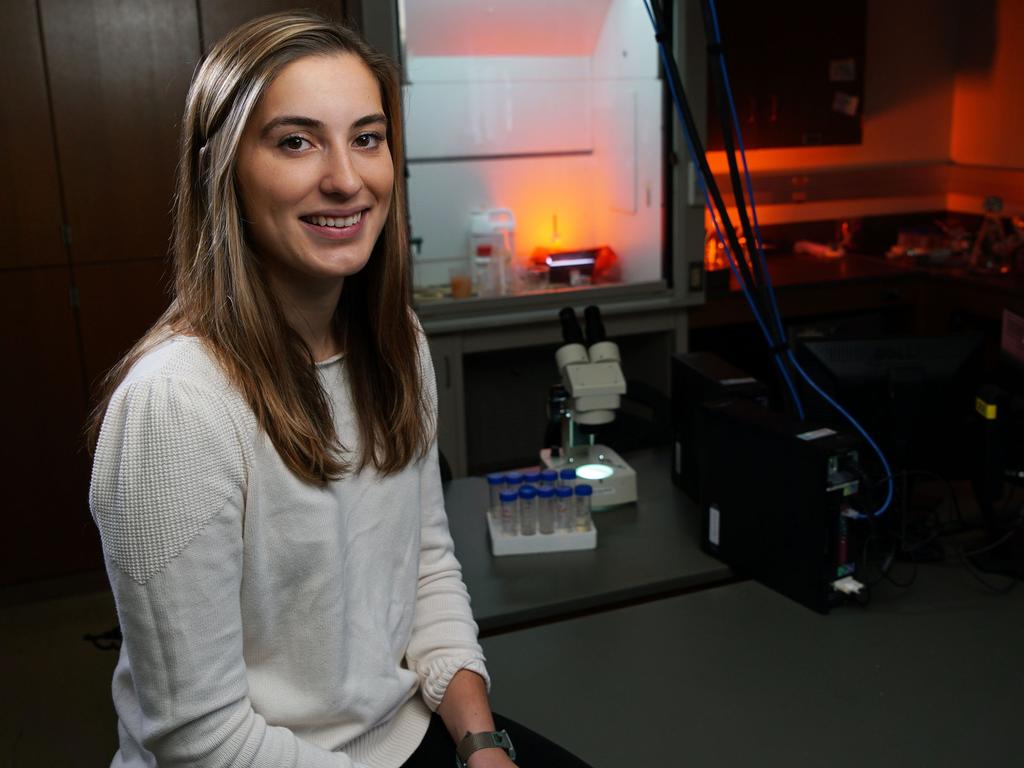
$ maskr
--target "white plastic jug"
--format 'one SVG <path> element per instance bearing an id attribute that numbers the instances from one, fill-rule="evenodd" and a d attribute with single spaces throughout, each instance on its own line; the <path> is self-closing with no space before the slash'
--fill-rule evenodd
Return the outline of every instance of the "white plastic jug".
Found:
<path id="1" fill-rule="evenodd" d="M 478 294 L 483 296 L 509 293 L 514 247 L 515 219 L 513 212 L 505 207 L 473 211 L 470 216 L 469 259 L 474 269 L 474 279 Z"/>

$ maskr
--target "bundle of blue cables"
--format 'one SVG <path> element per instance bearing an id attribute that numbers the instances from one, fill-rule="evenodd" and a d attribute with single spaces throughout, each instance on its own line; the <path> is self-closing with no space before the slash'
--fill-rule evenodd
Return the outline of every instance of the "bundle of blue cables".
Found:
<path id="1" fill-rule="evenodd" d="M 741 288 L 746 301 L 768 346 L 796 417 L 802 423 L 805 419 L 805 410 L 794 381 L 794 374 L 804 381 L 811 390 L 821 397 L 855 429 L 878 456 L 885 474 L 886 494 L 879 508 L 867 514 L 878 517 L 888 509 L 893 499 L 894 485 L 891 469 L 881 449 L 858 421 L 807 374 L 788 343 L 765 258 L 750 174 L 722 46 L 715 0 L 701 0 L 712 68 L 722 110 L 722 132 L 737 211 L 747 246 L 744 251 L 705 155 L 683 88 L 677 65 L 668 47 L 664 32 L 664 14 L 657 0 L 644 0 L 644 5 L 653 27 L 673 103 L 696 171 L 696 179 L 704 198 L 716 236 L 726 255 L 730 270 Z M 735 147 L 742 161 L 744 185 L 740 186 Z"/>

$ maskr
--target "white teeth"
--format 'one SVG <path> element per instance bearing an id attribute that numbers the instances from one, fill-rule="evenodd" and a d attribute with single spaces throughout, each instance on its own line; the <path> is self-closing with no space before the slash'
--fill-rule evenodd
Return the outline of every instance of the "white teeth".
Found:
<path id="1" fill-rule="evenodd" d="M 354 225 L 360 221 L 362 212 L 358 212 L 348 217 L 336 217 L 312 216 L 306 217 L 310 222 L 322 226 L 341 228 L 349 227 Z"/>

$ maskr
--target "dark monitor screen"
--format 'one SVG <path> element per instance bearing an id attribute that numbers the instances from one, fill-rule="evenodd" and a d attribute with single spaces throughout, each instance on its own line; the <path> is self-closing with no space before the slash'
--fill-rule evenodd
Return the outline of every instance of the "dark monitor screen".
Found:
<path id="1" fill-rule="evenodd" d="M 797 345 L 797 357 L 813 380 L 855 416 L 884 450 L 894 469 L 927 469 L 952 477 L 966 477 L 970 473 L 968 448 L 974 398 L 982 373 L 982 337 L 974 333 L 935 337 L 908 337 L 802 340 Z M 840 418 L 821 398 L 807 389 L 804 398 L 809 416 L 834 420 Z"/>

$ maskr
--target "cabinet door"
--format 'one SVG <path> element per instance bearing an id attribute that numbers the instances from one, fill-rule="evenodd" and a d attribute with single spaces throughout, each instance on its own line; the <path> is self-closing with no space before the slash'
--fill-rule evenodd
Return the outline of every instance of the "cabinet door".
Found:
<path id="1" fill-rule="evenodd" d="M 70 249 L 75 263 L 162 257 L 167 251 L 170 229 L 169 215 L 176 163 L 178 128 L 190 79 L 199 56 L 199 34 L 195 0 L 39 0 L 43 40 L 49 69 L 54 119 L 72 244 Z"/>
<path id="2" fill-rule="evenodd" d="M 4 362 L 4 375 L 0 377 L 0 401 L 5 405 L 4 438 L 0 443 L 0 461 L 5 477 L 2 506 L 6 527 L 0 558 L 0 585 L 49 578 L 102 565 L 102 558 L 98 538 L 87 507 L 88 464 L 82 434 L 86 413 L 84 391 L 69 293 L 70 281 L 68 267 L 0 272 L 0 323 L 7 330 L 0 337 L 0 357 Z"/>
<path id="3" fill-rule="evenodd" d="M 436 376 L 438 400 L 438 442 L 440 450 L 448 461 L 454 477 L 466 476 L 467 464 L 465 442 L 465 411 L 463 401 L 462 347 L 460 335 L 429 337 L 428 342 Z"/>
<path id="4" fill-rule="evenodd" d="M 343 0 L 308 0 L 304 3 L 293 0 L 201 0 L 200 7 L 204 54 L 225 34 L 244 22 L 263 15 L 291 9 L 312 9 L 329 18 L 336 19 L 343 19 Z"/>
<path id="5" fill-rule="evenodd" d="M 166 259 L 145 261 L 83 266 L 76 269 L 80 306 L 79 314 L 86 375 L 92 395 L 100 379 L 146 331 L 162 313 L 169 303 L 167 287 L 170 273 Z"/>
<path id="6" fill-rule="evenodd" d="M 718 18 L 735 105 L 746 149 L 795 146 L 857 144 L 861 142 L 861 116 L 863 111 L 867 5 L 864 0 L 824 3 L 813 0 L 788 0 L 783 3 L 754 3 L 735 0 L 718 0 Z M 723 149 L 717 89 L 708 87 L 708 149 Z"/>
<path id="7" fill-rule="evenodd" d="M 0 25 L 0 70 L 8 74 L 0 80 L 0 141 L 0 178 L 6 191 L 0 211 L 0 267 L 65 265 L 67 258 L 61 238 L 60 194 L 42 51 L 35 0 L 12 0 L 5 4 L 3 21 Z"/>

